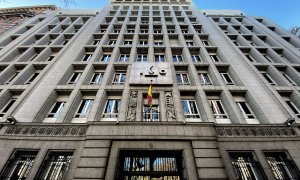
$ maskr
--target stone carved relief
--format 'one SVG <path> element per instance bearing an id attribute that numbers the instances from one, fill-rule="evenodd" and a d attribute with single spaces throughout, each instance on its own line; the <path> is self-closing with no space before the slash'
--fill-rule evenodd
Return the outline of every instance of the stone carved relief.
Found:
<path id="1" fill-rule="evenodd" d="M 222 137 L 263 137 L 274 136 L 272 137 L 281 136 L 298 136 L 297 132 L 292 128 L 282 127 L 272 127 L 274 128 L 264 127 L 226 127 L 222 128 L 218 127 L 216 130 L 217 136 Z"/>
<path id="2" fill-rule="evenodd" d="M 23 127 L 15 126 L 9 126 L 6 131 L 5 134 L 6 135 L 22 135 L 20 136 L 27 135 L 31 135 L 37 136 L 35 135 L 42 136 L 40 135 L 49 136 L 80 136 L 85 135 L 87 128 L 87 127 L 63 127 L 48 127 L 40 126 L 36 127 L 32 126 Z"/>
<path id="3" fill-rule="evenodd" d="M 138 92 L 136 91 L 131 91 L 129 100 L 128 109 L 127 119 L 125 120 L 130 121 L 135 121 L 136 117 L 136 113 L 137 101 L 137 96 Z"/>
<path id="4" fill-rule="evenodd" d="M 175 108 L 174 109 L 174 104 L 172 96 L 172 93 L 170 92 L 165 92 L 165 96 L 166 106 L 167 115 L 168 121 L 174 121 L 172 120 L 176 119 Z"/>

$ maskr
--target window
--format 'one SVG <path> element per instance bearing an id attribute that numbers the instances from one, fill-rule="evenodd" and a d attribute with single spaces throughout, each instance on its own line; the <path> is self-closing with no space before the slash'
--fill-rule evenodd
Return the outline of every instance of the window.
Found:
<path id="1" fill-rule="evenodd" d="M 155 62 L 165 62 L 165 56 L 163 55 L 155 55 Z"/>
<path id="2" fill-rule="evenodd" d="M 195 46 L 194 42 L 190 41 L 188 41 L 186 42 L 187 46 Z"/>
<path id="3" fill-rule="evenodd" d="M 120 30 L 114 30 L 113 33 L 120 33 Z"/>
<path id="4" fill-rule="evenodd" d="M 93 54 L 85 54 L 82 60 L 83 61 L 89 61 L 91 59 L 92 55 Z"/>
<path id="5" fill-rule="evenodd" d="M 140 46 L 141 45 L 145 46 L 148 45 L 148 41 L 146 40 L 141 40 L 140 42 Z"/>
<path id="6" fill-rule="evenodd" d="M 118 116 L 119 109 L 121 104 L 121 100 L 119 99 L 108 99 L 106 103 L 106 105 L 103 116 L 105 118 L 117 118 Z"/>
<path id="7" fill-rule="evenodd" d="M 134 33 L 135 30 L 133 29 L 129 29 L 128 28 L 127 33 Z"/>
<path id="8" fill-rule="evenodd" d="M 247 103 L 245 102 L 236 102 L 239 108 L 243 115 L 246 119 L 254 119 L 255 117 L 251 110 L 250 109 Z"/>
<path id="9" fill-rule="evenodd" d="M 130 40 L 126 40 L 125 42 L 124 40 L 124 45 L 132 45 L 133 42 Z"/>
<path id="10" fill-rule="evenodd" d="M 300 179 L 300 174 L 298 169 L 294 162 L 288 158 L 285 152 L 267 152 L 263 153 L 265 154 L 267 161 L 269 165 L 270 166 L 274 176 L 276 177 L 274 178 L 280 180 L 291 179 Z"/>
<path id="11" fill-rule="evenodd" d="M 246 179 L 255 179 L 253 180 L 267 179 L 265 175 L 259 162 L 255 160 L 251 152 L 234 152 L 230 153 L 229 153 L 232 163 L 236 175 L 236 179 L 241 179 L 239 180 Z"/>
<path id="12" fill-rule="evenodd" d="M 212 85 L 212 83 L 208 74 L 209 73 L 203 73 L 199 74 L 200 81 L 202 85 Z"/>
<path id="13" fill-rule="evenodd" d="M 202 44 L 205 46 L 210 46 L 209 42 L 206 40 L 202 40 Z"/>
<path id="14" fill-rule="evenodd" d="M 265 54 L 263 54 L 264 58 L 269 62 L 272 62 L 271 58 L 267 55 Z"/>
<path id="15" fill-rule="evenodd" d="M 175 33 L 175 30 L 168 30 L 167 32 L 171 34 L 171 33 Z"/>
<path id="16" fill-rule="evenodd" d="M 162 46 L 163 44 L 163 42 L 161 41 L 156 41 L 155 43 L 154 41 L 154 46 Z"/>
<path id="17" fill-rule="evenodd" d="M 115 45 L 116 44 L 116 40 L 110 40 L 109 42 L 108 40 L 108 45 Z"/>
<path id="18" fill-rule="evenodd" d="M 109 62 L 111 58 L 111 55 L 109 54 L 104 54 L 101 59 L 102 62 Z"/>
<path id="19" fill-rule="evenodd" d="M 277 85 L 273 79 L 266 73 L 262 73 L 262 74 L 264 77 L 268 82 L 269 83 L 272 85 Z"/>
<path id="20" fill-rule="evenodd" d="M 148 30 L 142 30 L 139 32 L 144 33 L 148 33 Z"/>
<path id="21" fill-rule="evenodd" d="M 192 61 L 195 62 L 201 62 L 202 61 L 199 55 L 191 55 Z"/>
<path id="22" fill-rule="evenodd" d="M 248 54 L 245 55 L 250 62 L 255 62 L 255 60 Z"/>
<path id="23" fill-rule="evenodd" d="M 92 43 L 92 45 L 98 45 L 100 42 L 100 40 L 94 40 Z"/>
<path id="24" fill-rule="evenodd" d="M 154 30 L 154 33 L 161 33 L 163 31 L 159 30 Z"/>
<path id="25" fill-rule="evenodd" d="M 105 33 L 107 31 L 105 30 L 100 30 L 100 33 Z"/>
<path id="26" fill-rule="evenodd" d="M 125 62 L 129 61 L 129 54 L 121 54 L 119 60 L 121 62 Z"/>
<path id="27" fill-rule="evenodd" d="M 182 33 L 187 34 L 185 33 L 189 33 L 189 31 L 187 30 L 182 30 Z"/>
<path id="28" fill-rule="evenodd" d="M 117 72 L 117 74 L 116 72 L 113 80 L 113 84 L 124 84 L 126 79 L 126 72 Z"/>
<path id="29" fill-rule="evenodd" d="M 74 72 L 70 79 L 69 78 L 68 84 L 76 84 L 78 81 L 81 75 L 81 72 Z"/>
<path id="30" fill-rule="evenodd" d="M 32 167 L 38 152 L 36 151 L 16 151 L 13 156 L 7 163 L 1 174 L 0 179 L 13 180 L 21 180 L 26 179 L 29 172 Z"/>
<path id="31" fill-rule="evenodd" d="M 183 109 L 185 117 L 186 118 L 200 118 L 200 115 L 199 115 L 197 106 L 195 100 L 182 100 Z"/>
<path id="32" fill-rule="evenodd" d="M 47 60 L 48 61 L 52 61 L 53 60 L 55 56 L 49 56 Z"/>
<path id="33" fill-rule="evenodd" d="M 148 56 L 145 54 L 138 54 L 137 59 L 136 61 L 139 62 L 147 62 L 148 60 Z"/>
<path id="34" fill-rule="evenodd" d="M 210 55 L 211 58 L 213 62 L 221 62 L 217 55 Z"/>
<path id="35" fill-rule="evenodd" d="M 73 152 L 50 152 L 49 154 L 43 162 L 43 163 L 36 178 L 37 179 L 49 179 L 62 180 L 66 177 L 64 177 L 69 167 L 71 160 L 73 156 Z"/>
<path id="36" fill-rule="evenodd" d="M 68 40 L 64 40 L 61 44 L 62 45 L 66 45 L 68 42 Z"/>
<path id="37" fill-rule="evenodd" d="M 227 114 L 224 107 L 223 106 L 220 100 L 208 100 L 208 102 L 210 106 L 215 118 L 228 118 Z"/>
<path id="38" fill-rule="evenodd" d="M 76 115 L 75 113 L 75 118 L 84 118 L 88 117 L 90 111 L 94 103 L 94 100 L 92 99 L 83 99 L 81 102 L 81 103 L 78 109 Z"/>
<path id="39" fill-rule="evenodd" d="M 286 101 L 286 102 L 296 115 L 296 116 L 300 118 L 300 111 L 298 107 L 291 101 Z"/>
<path id="40" fill-rule="evenodd" d="M 188 75 L 186 74 L 176 74 L 176 78 L 178 86 L 179 85 L 190 85 Z"/>
<path id="41" fill-rule="evenodd" d="M 144 105 L 143 110 L 143 121 L 145 121 L 150 122 L 148 121 L 154 122 L 152 121 L 156 122 L 160 121 L 159 118 L 159 106 L 157 105 L 152 105 L 152 107 L 151 109 L 148 105 Z"/>
<path id="42" fill-rule="evenodd" d="M 15 72 L 11 77 L 11 78 L 8 79 L 5 84 L 8 84 L 13 81 L 15 77 L 19 74 L 19 72 Z"/>
<path id="43" fill-rule="evenodd" d="M 2 109 L 0 115 L 0 117 L 3 117 L 4 115 L 10 108 L 15 102 L 17 99 L 15 98 L 11 98 Z"/>
<path id="44" fill-rule="evenodd" d="M 34 73 L 33 75 L 29 77 L 29 78 L 25 84 L 31 84 L 39 74 L 40 73 Z"/>
<path id="45" fill-rule="evenodd" d="M 293 86 L 297 86 L 297 85 L 286 73 L 282 73 L 282 74 Z"/>
<path id="46" fill-rule="evenodd" d="M 58 101 L 56 102 L 55 102 L 49 114 L 48 115 L 49 118 L 58 118 L 63 109 L 66 102 L 64 101 Z"/>
<path id="47" fill-rule="evenodd" d="M 117 175 L 116 179 L 138 179 L 140 180 L 145 179 L 149 179 L 179 180 L 183 179 L 182 174 L 182 151 L 173 151 L 159 150 L 153 151 L 147 150 L 149 151 L 145 151 L 135 150 L 137 151 L 129 150 L 120 151 L 118 169 Z"/>
<path id="48" fill-rule="evenodd" d="M 182 56 L 180 55 L 173 55 L 172 60 L 173 58 L 173 62 L 183 62 L 184 61 Z"/>
<path id="49" fill-rule="evenodd" d="M 95 72 L 93 75 L 91 80 L 89 84 L 100 84 L 102 80 L 103 76 L 103 73 L 101 72 Z"/>
<path id="50" fill-rule="evenodd" d="M 227 85 L 234 85 L 234 83 L 229 74 L 227 73 L 220 73 L 220 74 L 222 77 L 224 81 Z"/>

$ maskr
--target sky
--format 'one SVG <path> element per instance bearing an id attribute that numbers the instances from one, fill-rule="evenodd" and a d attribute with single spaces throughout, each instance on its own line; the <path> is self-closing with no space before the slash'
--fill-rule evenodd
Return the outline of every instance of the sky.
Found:
<path id="1" fill-rule="evenodd" d="M 193 1 L 199 9 L 235 9 L 243 11 L 246 15 L 251 16 L 262 16 L 270 19 L 284 28 L 288 29 L 293 26 L 300 26 L 300 0 L 193 0 Z M 0 0 L 0 8 L 14 7 L 21 6 L 27 6 L 49 4 L 54 4 L 59 7 L 63 6 L 62 0 Z M 71 5 L 69 9 L 95 9 L 104 7 L 108 2 L 108 0 L 75 0 L 75 4 Z"/>

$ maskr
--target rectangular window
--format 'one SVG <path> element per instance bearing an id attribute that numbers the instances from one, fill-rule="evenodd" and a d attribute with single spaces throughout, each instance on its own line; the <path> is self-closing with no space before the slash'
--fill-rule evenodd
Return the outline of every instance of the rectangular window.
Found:
<path id="1" fill-rule="evenodd" d="M 124 40 L 124 45 L 132 45 L 133 42 L 128 40 L 126 40 L 125 42 Z"/>
<path id="2" fill-rule="evenodd" d="M 114 40 L 110 40 L 109 42 L 108 40 L 108 45 L 115 45 L 116 43 L 116 41 Z"/>
<path id="3" fill-rule="evenodd" d="M 12 78 L 8 79 L 9 80 L 5 83 L 8 84 L 13 81 L 15 77 L 19 74 L 19 72 L 15 72 L 11 77 Z"/>
<path id="4" fill-rule="evenodd" d="M 189 31 L 187 30 L 182 30 L 183 35 L 184 34 L 189 33 Z"/>
<path id="5" fill-rule="evenodd" d="M 15 102 L 17 99 L 15 98 L 11 98 L 2 109 L 0 115 L 0 117 L 3 117 L 4 115 L 11 107 Z"/>
<path id="6" fill-rule="evenodd" d="M 97 73 L 94 73 L 92 78 L 90 82 L 90 84 L 100 84 L 101 82 L 103 77 L 103 73 L 99 72 L 95 72 Z"/>
<path id="7" fill-rule="evenodd" d="M 138 43 L 143 46 L 144 46 L 148 45 L 148 41 L 144 40 L 142 40 Z"/>
<path id="8" fill-rule="evenodd" d="M 296 115 L 298 117 L 300 117 L 300 111 L 296 105 L 291 101 L 286 101 L 286 102 Z"/>
<path id="9" fill-rule="evenodd" d="M 265 54 L 263 54 L 264 58 L 269 62 L 272 62 L 271 58 L 267 55 Z"/>
<path id="10" fill-rule="evenodd" d="M 109 54 L 104 54 L 101 59 L 102 62 L 109 62 L 111 58 L 111 55 Z"/>
<path id="11" fill-rule="evenodd" d="M 176 74 L 176 78 L 178 86 L 179 85 L 190 85 L 188 75 L 186 74 Z"/>
<path id="12" fill-rule="evenodd" d="M 195 46 L 194 42 L 190 41 L 188 41 L 186 42 L 187 46 Z"/>
<path id="13" fill-rule="evenodd" d="M 139 32 L 144 33 L 148 33 L 148 30 L 142 30 Z"/>
<path id="14" fill-rule="evenodd" d="M 148 105 L 144 105 L 143 110 L 143 121 L 152 122 L 156 122 L 160 121 L 159 116 L 159 106 L 157 105 L 152 105 L 152 107 L 151 109 Z"/>
<path id="15" fill-rule="evenodd" d="M 224 81 L 227 85 L 234 85 L 234 83 L 229 74 L 227 73 L 220 73 Z"/>
<path id="16" fill-rule="evenodd" d="M 54 56 L 49 56 L 47 60 L 48 61 L 52 61 L 54 58 Z"/>
<path id="17" fill-rule="evenodd" d="M 195 62 L 202 62 L 202 61 L 199 55 L 191 55 L 192 61 Z"/>
<path id="18" fill-rule="evenodd" d="M 194 100 L 182 100 L 183 109 L 185 117 L 186 118 L 200 118 L 200 116 L 198 112 L 198 107 L 197 109 L 196 101 Z"/>
<path id="19" fill-rule="evenodd" d="M 206 40 L 202 40 L 203 45 L 206 46 L 210 46 L 209 42 Z"/>
<path id="20" fill-rule="evenodd" d="M 265 154 L 267 161 L 269 165 L 270 166 L 274 176 L 275 176 L 275 179 L 283 180 L 288 179 L 300 179 L 300 174 L 298 169 L 296 165 L 293 161 L 288 158 L 285 152 L 266 152 L 263 154 Z"/>
<path id="21" fill-rule="evenodd" d="M 203 73 L 199 74 L 200 81 L 202 85 L 212 85 L 212 83 L 208 74 L 209 73 Z"/>
<path id="22" fill-rule="evenodd" d="M 69 78 L 68 84 L 76 84 L 78 81 L 81 75 L 81 72 L 74 72 L 70 79 Z"/>
<path id="23" fill-rule="evenodd" d="M 154 46 L 162 46 L 163 44 L 163 42 L 154 42 Z"/>
<path id="24" fill-rule="evenodd" d="M 151 151 L 149 150 L 145 151 L 135 150 L 137 151 L 129 150 L 120 151 L 117 175 L 116 179 L 128 179 L 133 180 L 131 179 L 142 180 L 158 179 L 165 180 L 182 180 L 182 166 L 183 168 L 182 159 L 182 151 L 171 151 L 161 150 Z"/>
<path id="25" fill-rule="evenodd" d="M 277 85 L 273 79 L 266 73 L 262 73 L 262 74 L 264 77 L 268 82 L 269 83 L 272 85 Z"/>
<path id="26" fill-rule="evenodd" d="M 229 153 L 232 163 L 236 175 L 236 179 L 242 179 L 240 180 L 247 179 L 251 179 L 258 180 L 267 179 L 259 162 L 255 160 L 252 153 L 250 152 L 236 152 L 234 153 Z"/>
<path id="27" fill-rule="evenodd" d="M 38 152 L 36 151 L 16 151 L 13 156 L 7 163 L 1 174 L 0 179 L 7 180 L 21 180 L 26 179 L 32 167 Z"/>
<path id="28" fill-rule="evenodd" d="M 64 177 L 69 167 L 71 160 L 73 156 L 73 152 L 50 152 L 46 158 L 45 158 L 37 176 L 36 179 L 49 179 L 62 180 L 66 177 Z"/>
<path id="29" fill-rule="evenodd" d="M 94 40 L 92 43 L 92 45 L 98 45 L 100 42 L 100 40 Z"/>
<path id="30" fill-rule="evenodd" d="M 131 29 L 129 29 L 128 28 L 127 33 L 134 33 L 135 30 Z"/>
<path id="31" fill-rule="evenodd" d="M 246 102 L 236 102 L 239 108 L 243 115 L 246 119 L 254 119 L 255 117 L 254 115 L 248 106 Z"/>
<path id="32" fill-rule="evenodd" d="M 78 109 L 76 115 L 75 113 L 75 118 L 84 118 L 88 117 L 90 111 L 94 103 L 94 100 L 92 99 L 83 99 L 81 102 L 81 103 Z"/>
<path id="33" fill-rule="evenodd" d="M 62 101 L 57 101 L 59 102 L 55 102 L 49 114 L 48 115 L 49 118 L 58 118 L 63 109 L 66 102 Z"/>
<path id="34" fill-rule="evenodd" d="M 115 73 L 114 79 L 113 80 L 113 84 L 124 84 L 126 79 L 126 73 L 120 72 L 119 73 Z"/>
<path id="35" fill-rule="evenodd" d="M 210 55 L 211 58 L 213 62 L 221 62 L 217 55 Z"/>
<path id="36" fill-rule="evenodd" d="M 224 118 L 228 118 L 227 114 L 224 107 L 223 106 L 220 100 L 208 100 L 208 102 L 214 115 L 214 117 L 220 119 Z"/>
<path id="37" fill-rule="evenodd" d="M 39 74 L 40 73 L 35 73 L 31 76 L 30 77 L 25 84 L 31 84 Z"/>
<path id="38" fill-rule="evenodd" d="M 245 55 L 250 62 L 255 62 L 253 58 L 248 54 Z"/>
<path id="39" fill-rule="evenodd" d="M 129 60 L 129 54 L 121 54 L 119 60 L 121 62 L 128 62 Z"/>
<path id="40" fill-rule="evenodd" d="M 172 60 L 173 58 L 173 62 L 183 62 L 184 61 L 182 56 L 180 55 L 173 55 Z"/>
<path id="41" fill-rule="evenodd" d="M 163 55 L 155 55 L 155 62 L 165 62 L 165 56 Z"/>
<path id="42" fill-rule="evenodd" d="M 148 60 L 148 55 L 144 54 L 138 54 L 137 56 L 137 60 L 135 61 L 140 62 L 147 62 Z"/>
<path id="43" fill-rule="evenodd" d="M 82 61 L 86 61 L 85 62 L 90 60 L 92 56 L 92 54 L 85 54 L 82 60 Z"/>
<path id="44" fill-rule="evenodd" d="M 106 105 L 103 116 L 105 118 L 117 118 L 118 116 L 119 109 L 121 104 L 121 100 L 119 99 L 108 99 Z"/>
<path id="45" fill-rule="evenodd" d="M 297 85 L 287 74 L 283 73 L 283 75 L 293 86 L 297 86 Z"/>

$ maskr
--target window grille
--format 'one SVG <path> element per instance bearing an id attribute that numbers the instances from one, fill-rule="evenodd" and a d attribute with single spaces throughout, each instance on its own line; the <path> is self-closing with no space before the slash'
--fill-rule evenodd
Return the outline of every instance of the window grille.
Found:
<path id="1" fill-rule="evenodd" d="M 44 161 L 41 167 L 37 177 L 39 177 L 36 179 L 53 180 L 63 180 L 66 173 L 69 167 L 71 160 L 73 156 L 73 152 L 50 152 L 48 156 Z"/>
<path id="2" fill-rule="evenodd" d="M 230 155 L 233 167 L 236 175 L 236 179 L 240 180 L 244 180 L 248 179 L 257 180 L 267 179 L 265 175 L 259 162 L 254 159 L 252 153 L 248 152 L 238 152 L 234 153 L 230 153 Z"/>
<path id="3" fill-rule="evenodd" d="M 150 122 L 156 122 L 160 121 L 159 116 L 159 106 L 157 105 L 153 105 L 151 109 L 149 106 L 145 105 L 144 104 L 143 113 L 143 121 Z"/>
<path id="4" fill-rule="evenodd" d="M 5 180 L 21 180 L 26 179 L 29 172 L 33 165 L 35 159 L 38 152 L 36 151 L 16 151 L 14 154 L 13 158 L 10 159 L 7 163 L 4 169 L 1 174 L 0 179 Z"/>
<path id="5" fill-rule="evenodd" d="M 115 179 L 138 180 L 148 180 L 152 179 L 171 180 L 179 180 L 183 179 L 182 174 L 182 151 L 158 151 L 126 151 L 122 150 L 120 153 L 117 173 Z"/>
<path id="6" fill-rule="evenodd" d="M 265 154 L 267 161 L 270 166 L 274 176 L 276 180 L 284 180 L 291 179 L 289 180 L 296 179 L 300 179 L 300 173 L 297 167 L 293 161 L 287 158 L 287 156 L 285 152 L 266 152 L 263 154 Z"/>

